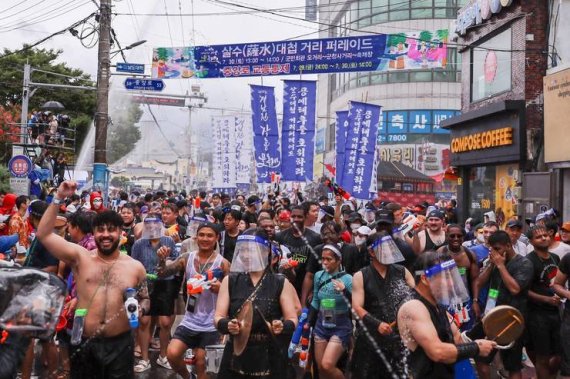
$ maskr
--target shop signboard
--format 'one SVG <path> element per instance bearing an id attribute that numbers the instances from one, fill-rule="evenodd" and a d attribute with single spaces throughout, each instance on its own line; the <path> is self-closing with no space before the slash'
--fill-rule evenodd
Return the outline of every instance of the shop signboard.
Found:
<path id="1" fill-rule="evenodd" d="M 378 143 L 406 143 L 415 142 L 420 137 L 428 135 L 449 135 L 449 130 L 441 128 L 441 122 L 461 113 L 457 110 L 447 110 L 441 109 L 429 110 L 416 109 L 412 110 L 393 110 L 383 111 L 378 131 Z"/>
<path id="2" fill-rule="evenodd" d="M 545 163 L 565 162 L 570 161 L 570 134 L 568 131 L 568 121 L 570 118 L 570 68 L 546 76 L 543 80 L 544 92 L 544 133 Z"/>

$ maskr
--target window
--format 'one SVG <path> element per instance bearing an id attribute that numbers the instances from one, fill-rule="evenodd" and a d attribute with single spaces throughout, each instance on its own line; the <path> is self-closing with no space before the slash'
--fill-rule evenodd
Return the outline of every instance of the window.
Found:
<path id="1" fill-rule="evenodd" d="M 388 0 L 372 0 L 372 13 L 373 15 L 372 20 L 372 24 L 377 24 L 389 21 L 388 20 Z"/>
<path id="2" fill-rule="evenodd" d="M 511 28 L 500 33 L 471 50 L 471 100 L 476 101 L 487 98 L 511 89 L 511 61 L 512 37 Z"/>
<path id="3" fill-rule="evenodd" d="M 371 0 L 361 0 L 360 2 L 359 0 L 358 22 L 358 28 L 366 27 L 366 26 L 370 25 L 371 21 L 370 17 L 371 13 Z"/>
<path id="4" fill-rule="evenodd" d="M 433 12 L 433 0 L 418 0 L 411 3 L 412 12 L 411 10 L 411 19 L 419 19 L 432 18 Z"/>

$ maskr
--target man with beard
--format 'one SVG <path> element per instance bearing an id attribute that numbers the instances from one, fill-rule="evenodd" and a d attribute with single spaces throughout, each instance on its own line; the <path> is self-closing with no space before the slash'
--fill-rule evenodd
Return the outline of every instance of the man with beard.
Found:
<path id="1" fill-rule="evenodd" d="M 90 251 L 57 235 L 52 233 L 59 205 L 76 191 L 76 182 L 64 181 L 59 187 L 53 201 L 43 216 L 37 230 L 37 237 L 54 256 L 70 266 L 76 280 L 78 299 L 77 309 L 85 309 L 84 324 L 81 344 L 72 349 L 71 374 L 72 378 L 93 378 L 110 377 L 133 378 L 134 354 L 133 350 L 134 342 L 124 303 L 126 290 L 130 288 L 138 288 L 138 298 L 142 315 L 149 309 L 148 295 L 145 270 L 142 264 L 119 252 L 119 240 L 123 220 L 117 213 L 110 211 L 100 212 L 93 220 L 94 237 L 97 246 L 96 250 Z"/>
<path id="2" fill-rule="evenodd" d="M 357 379 L 374 378 L 392 378 L 391 368 L 399 379 L 405 376 L 405 372 L 402 364 L 403 356 L 403 350 L 399 336 L 394 330 L 397 312 L 399 304 L 410 295 L 410 291 L 414 286 L 413 276 L 405 267 L 396 263 L 404 262 L 404 257 L 389 234 L 383 231 L 371 235 L 367 240 L 367 244 L 371 258 L 371 264 L 355 274 L 353 278 L 352 306 L 368 332 L 359 324 L 356 339 L 352 365 L 352 377 Z M 373 338 L 376 344 L 380 348 L 385 359 L 379 359 L 376 348 L 369 338 Z"/>
<path id="3" fill-rule="evenodd" d="M 292 282 L 296 290 L 298 297 L 301 294 L 309 256 L 312 254 L 311 249 L 322 243 L 321 237 L 313 231 L 305 228 L 304 223 L 306 215 L 304 209 L 300 205 L 292 208 L 291 217 L 293 223 L 292 227 L 276 235 L 275 240 L 279 243 L 286 246 L 291 252 L 291 259 L 297 262 L 296 268 L 286 264 L 282 268 L 288 271 L 295 276 Z"/>
<path id="4" fill-rule="evenodd" d="M 433 210 L 427 214 L 427 228 L 425 224 L 420 225 L 420 230 L 415 232 L 412 239 L 412 248 L 417 255 L 427 251 L 436 250 L 445 244 L 446 238 L 445 231 L 443 227 L 445 222 L 445 217 L 444 213 L 438 210 Z"/>
<path id="5" fill-rule="evenodd" d="M 454 369 L 453 364 L 458 361 L 479 356 L 488 356 L 496 345 L 494 341 L 482 339 L 464 343 L 458 331 L 446 310 L 454 301 L 466 298 L 467 292 L 461 281 L 454 262 L 450 256 L 433 251 L 427 251 L 417 259 L 414 273 L 416 285 L 412 293 L 412 298 L 408 300 L 399 308 L 397 316 L 397 324 L 402 341 L 409 352 L 408 360 L 409 373 L 413 378 L 430 379 L 454 379 Z"/>

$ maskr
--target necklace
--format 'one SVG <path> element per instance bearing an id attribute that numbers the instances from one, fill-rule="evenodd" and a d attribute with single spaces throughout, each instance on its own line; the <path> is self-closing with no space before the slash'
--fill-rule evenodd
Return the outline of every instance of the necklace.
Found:
<path id="1" fill-rule="evenodd" d="M 212 252 L 204 264 L 201 264 L 200 262 L 200 258 L 197 253 L 195 259 L 196 260 L 197 258 L 198 264 L 198 270 L 195 270 L 201 274 L 204 274 L 204 271 L 207 267 L 210 262 L 210 261 L 215 254 L 215 252 Z"/>

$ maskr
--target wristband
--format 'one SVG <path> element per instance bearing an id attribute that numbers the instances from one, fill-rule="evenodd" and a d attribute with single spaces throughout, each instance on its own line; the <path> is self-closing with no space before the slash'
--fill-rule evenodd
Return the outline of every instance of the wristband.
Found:
<path id="1" fill-rule="evenodd" d="M 479 347 L 477 343 L 475 342 L 468 342 L 470 343 L 465 343 L 456 345 L 457 351 L 457 357 L 456 361 L 460 361 L 464 359 L 477 357 L 479 354 Z"/>
<path id="2" fill-rule="evenodd" d="M 229 334 L 228 326 L 230 321 L 231 320 L 227 318 L 223 318 L 219 320 L 217 324 L 217 329 L 220 333 L 225 334 Z"/>
<path id="3" fill-rule="evenodd" d="M 292 335 L 296 328 L 296 327 L 294 322 L 290 320 L 287 320 L 283 321 L 283 329 L 282 334 L 291 335 Z"/>
<path id="4" fill-rule="evenodd" d="M 364 324 L 368 329 L 372 329 L 373 331 L 377 331 L 379 326 L 381 322 L 369 313 L 367 313 L 363 318 L 362 320 Z"/>
<path id="5" fill-rule="evenodd" d="M 65 199 L 57 198 L 59 197 L 55 196 L 52 199 L 52 200 L 51 204 L 58 205 L 58 207 L 61 203 L 62 204 Z"/>

